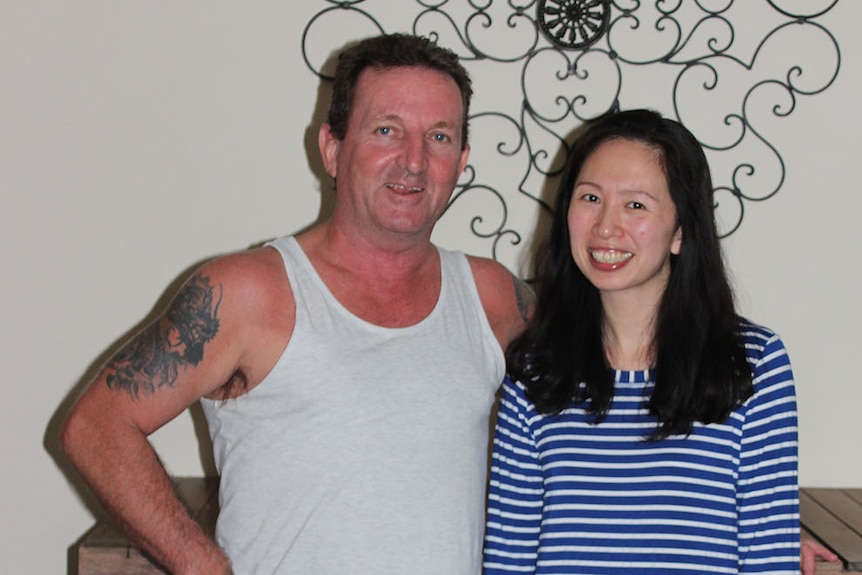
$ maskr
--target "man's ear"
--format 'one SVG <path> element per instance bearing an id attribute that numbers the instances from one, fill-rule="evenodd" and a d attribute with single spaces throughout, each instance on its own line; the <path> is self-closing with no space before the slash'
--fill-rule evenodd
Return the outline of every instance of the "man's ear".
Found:
<path id="1" fill-rule="evenodd" d="M 327 172 L 332 178 L 336 178 L 337 172 L 337 158 L 340 145 L 340 140 L 334 136 L 328 123 L 324 123 L 319 127 L 318 142 L 319 148 L 323 164 Z"/>
<path id="2" fill-rule="evenodd" d="M 459 180 L 461 175 L 466 167 L 470 152 L 471 149 L 469 144 L 466 144 L 461 152 L 461 155 L 459 163 L 459 170 L 458 174 Z"/>

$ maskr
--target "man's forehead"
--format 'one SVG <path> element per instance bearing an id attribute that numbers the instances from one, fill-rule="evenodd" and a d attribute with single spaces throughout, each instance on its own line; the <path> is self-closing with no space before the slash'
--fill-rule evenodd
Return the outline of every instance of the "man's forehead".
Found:
<path id="1" fill-rule="evenodd" d="M 461 92 L 454 78 L 445 72 L 425 66 L 409 66 L 381 67 L 369 66 L 360 73 L 357 82 L 357 91 L 377 84 L 381 82 L 394 81 L 403 81 L 407 77 L 411 78 L 410 83 L 438 81 L 449 84 L 460 96 Z"/>
<path id="2" fill-rule="evenodd" d="M 395 120 L 401 114 L 415 109 L 414 104 L 441 111 L 445 108 L 447 100 L 436 95 L 432 98 L 431 91 L 438 91 L 442 86 L 444 91 L 449 90 L 452 98 L 448 101 L 458 107 L 449 123 L 461 124 L 464 108 L 463 98 L 456 82 L 446 73 L 426 67 L 399 67 L 386 69 L 369 68 L 363 71 L 357 83 L 352 113 L 360 106 L 368 108 L 367 112 L 382 119 L 385 115 Z M 399 112 L 398 107 L 403 108 L 405 112 Z M 427 89 L 428 93 L 420 93 Z"/>

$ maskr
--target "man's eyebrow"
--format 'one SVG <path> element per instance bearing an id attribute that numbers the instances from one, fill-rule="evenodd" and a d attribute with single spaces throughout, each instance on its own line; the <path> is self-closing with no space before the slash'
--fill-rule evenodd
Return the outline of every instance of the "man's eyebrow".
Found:
<path id="1" fill-rule="evenodd" d="M 458 128 L 457 124 L 448 121 L 442 120 L 438 122 L 432 127 L 440 129 L 446 129 L 457 130 Z"/>

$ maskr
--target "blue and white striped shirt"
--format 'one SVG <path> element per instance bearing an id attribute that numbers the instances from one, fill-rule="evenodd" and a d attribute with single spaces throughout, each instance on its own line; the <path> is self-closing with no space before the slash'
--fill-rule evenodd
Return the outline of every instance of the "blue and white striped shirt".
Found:
<path id="1" fill-rule="evenodd" d="M 615 372 L 615 396 L 606 419 L 598 424 L 580 407 L 570 407 L 558 415 L 541 415 L 526 398 L 522 384 L 505 380 L 493 448 L 484 566 L 486 575 L 509 573 L 633 575 L 727 573 L 799 573 L 799 517 L 797 467 L 797 411 L 790 360 L 780 339 L 767 328 L 744 323 L 741 330 L 754 378 L 754 394 L 721 424 L 695 424 L 692 434 L 652 442 L 644 439 L 657 425 L 645 407 L 654 386 L 654 370 Z"/>

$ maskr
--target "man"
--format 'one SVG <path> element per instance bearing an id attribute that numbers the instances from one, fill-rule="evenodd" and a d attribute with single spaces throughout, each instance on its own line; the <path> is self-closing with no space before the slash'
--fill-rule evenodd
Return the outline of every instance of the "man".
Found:
<path id="1" fill-rule="evenodd" d="M 455 55 L 415 36 L 393 35 L 366 40 L 340 56 L 329 115 L 318 136 L 325 167 L 336 182 L 336 203 L 332 219 L 295 238 L 281 238 L 266 247 L 222 257 L 207 263 L 188 280 L 166 312 L 129 342 L 111 359 L 73 408 L 61 434 L 64 450 L 106 507 L 133 538 L 174 574 L 269 573 L 474 574 L 480 570 L 488 415 L 504 370 L 502 350 L 523 329 L 532 299 L 529 291 L 497 262 L 439 250 L 429 242 L 432 228 L 446 205 L 468 157 L 467 122 L 471 92 L 470 81 Z M 205 535 L 177 499 L 147 436 L 200 399 L 207 416 L 221 478 L 217 544 Z"/>
<path id="2" fill-rule="evenodd" d="M 504 368 L 503 350 L 525 325 L 530 299 L 529 291 L 499 263 L 437 249 L 430 241 L 433 226 L 444 210 L 468 158 L 467 121 L 471 91 L 470 80 L 454 54 L 414 36 L 394 35 L 370 39 L 345 52 L 339 59 L 329 116 L 319 133 L 319 146 L 327 172 L 336 180 L 336 202 L 332 218 L 296 238 L 281 238 L 268 246 L 212 260 L 189 279 L 165 314 L 131 340 L 111 359 L 74 407 L 63 429 L 63 448 L 99 498 L 135 540 L 174 574 L 271 573 L 476 574 L 481 561 L 488 417 Z M 208 539 L 182 507 L 146 436 L 201 399 L 209 424 L 221 480 L 217 543 Z"/>

